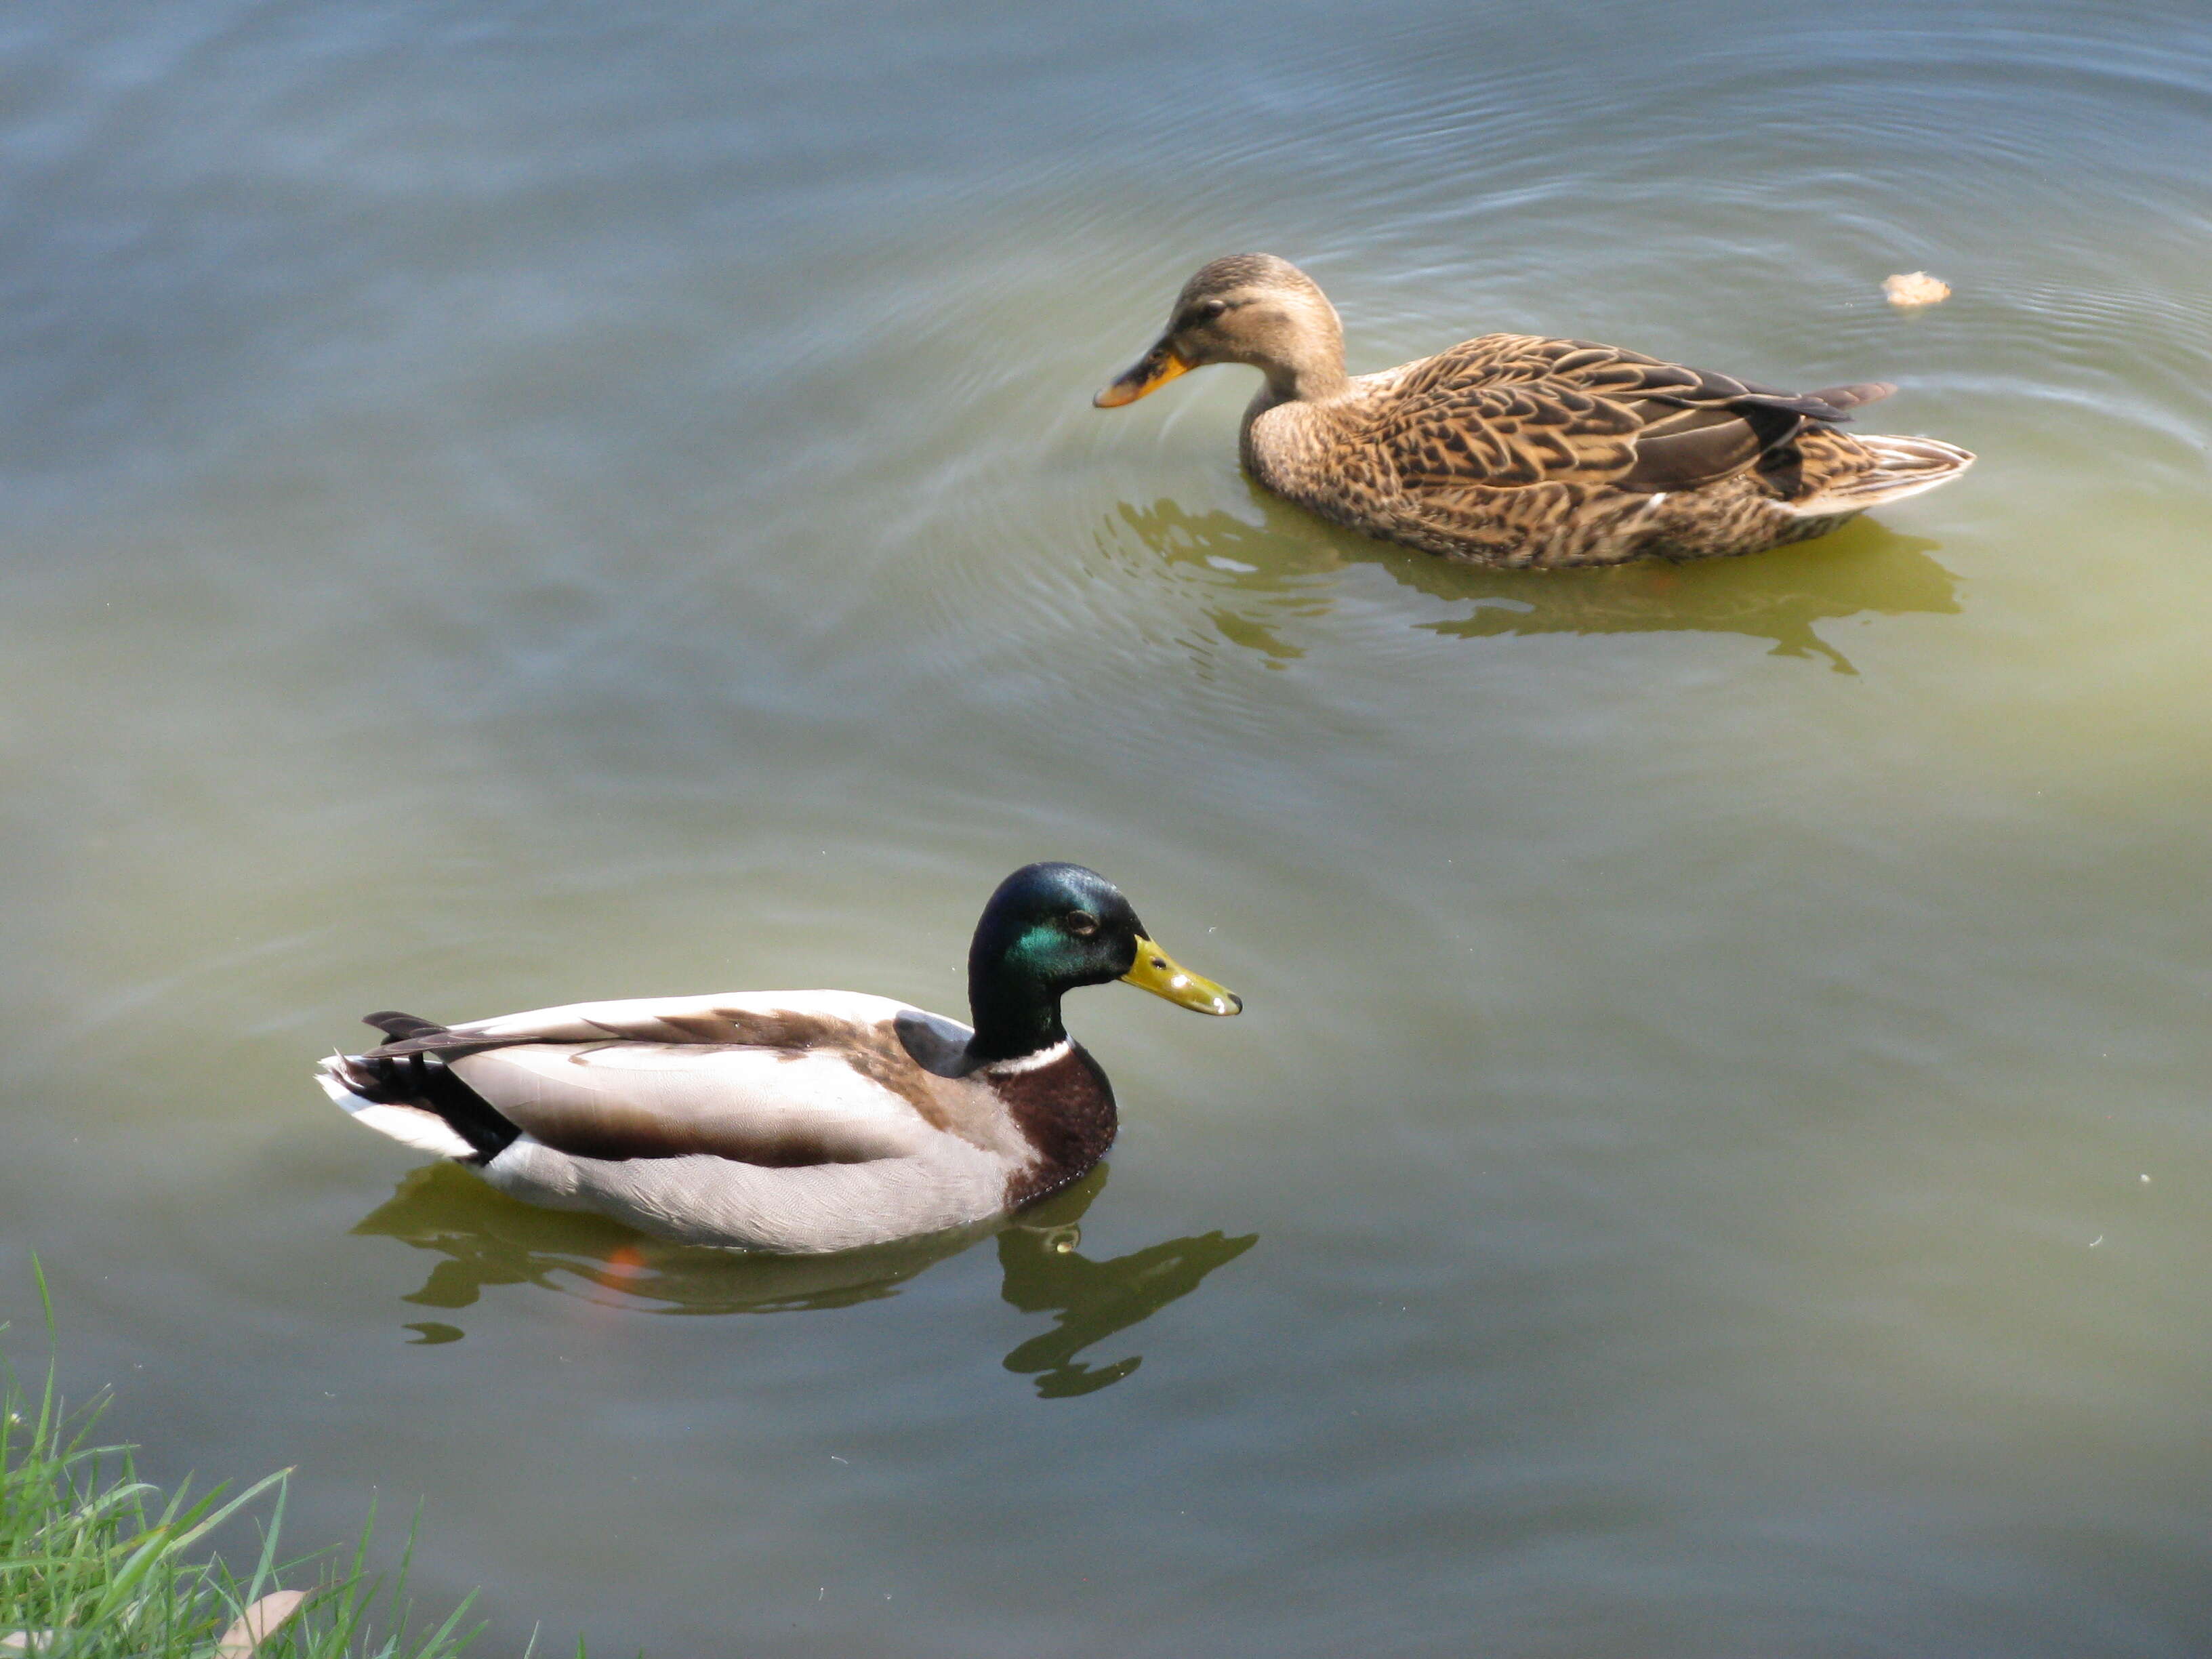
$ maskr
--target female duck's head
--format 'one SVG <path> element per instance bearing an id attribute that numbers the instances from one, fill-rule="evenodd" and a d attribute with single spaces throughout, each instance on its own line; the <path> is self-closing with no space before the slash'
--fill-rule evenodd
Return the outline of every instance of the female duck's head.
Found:
<path id="1" fill-rule="evenodd" d="M 975 1030 L 969 1054 L 980 1060 L 1029 1055 L 1066 1040 L 1058 1006 L 1065 991 L 1121 979 L 1198 1012 L 1225 1016 L 1241 1012 L 1241 998 L 1179 967 L 1150 939 L 1127 897 L 1108 879 L 1079 865 L 1034 863 L 1008 875 L 988 902 L 971 944 L 969 965 L 969 995 Z"/>
<path id="2" fill-rule="evenodd" d="M 1219 362 L 1245 363 L 1263 370 L 1277 400 L 1324 398 L 1343 389 L 1346 381 L 1342 328 L 1335 310 L 1316 283 L 1288 261 L 1267 254 L 1238 254 L 1212 260 L 1188 279 L 1173 306 L 1168 327 L 1142 359 L 1093 398 L 1098 408 L 1123 407 L 1190 369 Z"/>

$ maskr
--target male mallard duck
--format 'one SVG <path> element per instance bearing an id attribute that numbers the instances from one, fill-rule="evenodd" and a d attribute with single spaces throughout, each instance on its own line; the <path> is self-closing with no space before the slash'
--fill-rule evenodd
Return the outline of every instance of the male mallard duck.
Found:
<path id="1" fill-rule="evenodd" d="M 833 990 L 589 1002 L 443 1027 L 396 1012 L 365 1017 L 392 1039 L 365 1054 L 325 1060 L 317 1080 L 355 1119 L 410 1146 L 468 1164 L 501 1190 L 553 1207 L 595 1210 L 678 1240 L 800 1254 L 843 1249 L 986 1221 L 1065 1187 L 1097 1164 L 1116 1133 L 1115 1101 L 1103 1072 L 1062 1027 L 1059 1002 L 1068 989 L 1121 979 L 1201 1013 L 1235 1015 L 1242 1000 L 1177 966 L 1150 940 L 1127 898 L 1106 878 L 1073 863 L 1038 863 L 1013 872 L 988 900 L 970 945 L 968 977 L 975 1028 L 883 998 Z"/>
<path id="2" fill-rule="evenodd" d="M 1340 318 L 1321 289 L 1293 264 L 1267 254 L 1217 258 L 1182 289 L 1165 332 L 1133 367 L 1095 397 L 1097 407 L 1121 407 L 1192 368 L 1219 362 L 1251 364 L 1267 378 L 1243 420 L 1242 459 L 1261 485 L 1334 522 L 1447 556 L 1491 566 L 1536 567 L 1615 563 L 1648 554 L 1679 559 L 1747 553 L 1826 533 L 1864 509 L 1917 493 L 1958 476 L 1975 458 L 1958 447 L 1927 438 L 1843 434 L 1847 410 L 1889 395 L 1893 386 L 1867 382 L 1798 396 L 1587 341 L 1492 334 L 1376 374 L 1346 375 Z"/>

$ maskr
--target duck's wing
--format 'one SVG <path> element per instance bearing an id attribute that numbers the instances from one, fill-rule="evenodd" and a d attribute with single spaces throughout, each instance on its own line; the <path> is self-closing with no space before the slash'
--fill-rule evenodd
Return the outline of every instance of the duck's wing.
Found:
<path id="1" fill-rule="evenodd" d="M 365 1059 L 389 1059 L 416 1054 L 441 1056 L 524 1043 L 599 1043 L 623 1041 L 680 1044 L 756 1046 L 780 1049 L 814 1049 L 850 1043 L 903 1013 L 952 1025 L 890 1000 L 848 992 L 817 990 L 796 992 L 733 993 L 678 998 L 612 1000 L 576 1003 L 441 1026 L 398 1012 L 365 1015 L 365 1022 L 386 1031 L 391 1040 L 369 1051 Z"/>
<path id="2" fill-rule="evenodd" d="M 1650 492 L 1697 488 L 1784 455 L 1807 423 L 1846 421 L 1849 409 L 1888 394 L 1894 388 L 1875 382 L 1796 395 L 1584 340 L 1488 335 L 1379 377 L 1364 440 L 1390 463 L 1403 492 L 1445 503 L 1455 492 L 1567 481 Z"/>
<path id="3" fill-rule="evenodd" d="M 911 1157 L 952 1125 L 962 1085 L 924 1071 L 896 1035 L 899 1017 L 953 1026 L 891 1000 L 831 991 L 586 1002 L 444 1027 L 393 1013 L 370 1017 L 394 1039 L 359 1058 L 371 1068 L 436 1059 L 503 1120 L 541 1144 L 578 1157 L 612 1160 L 707 1155 L 776 1169 Z"/>

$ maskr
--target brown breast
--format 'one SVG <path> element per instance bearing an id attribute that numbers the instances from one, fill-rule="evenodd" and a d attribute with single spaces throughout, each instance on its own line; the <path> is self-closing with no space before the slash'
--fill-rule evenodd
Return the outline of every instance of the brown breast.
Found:
<path id="1" fill-rule="evenodd" d="M 1112 1088 L 1102 1069 L 1081 1046 L 1071 1041 L 1066 1053 L 1051 1063 L 1028 1071 L 985 1072 L 982 1079 L 1006 1108 L 1019 1131 L 1037 1152 L 1036 1162 L 1008 1178 L 1007 1201 L 1010 1208 L 1027 1205 L 1076 1181 L 1093 1167 L 1112 1145 L 1118 1124 Z"/>

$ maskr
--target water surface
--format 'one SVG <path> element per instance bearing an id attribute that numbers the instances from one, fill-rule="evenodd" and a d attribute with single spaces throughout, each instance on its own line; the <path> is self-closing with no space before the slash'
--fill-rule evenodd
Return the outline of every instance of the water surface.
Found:
<path id="1" fill-rule="evenodd" d="M 1359 8 L 386 4 L 178 0 L 21 9 L 0 27 L 0 434 L 4 434 L 0 1310 L 29 1312 L 32 1251 L 53 1276 L 71 1385 L 112 1384 L 158 1474 L 298 1467 L 301 1542 L 421 1505 L 424 1591 L 484 1590 L 488 1653 L 548 1638 L 659 1655 L 2195 1655 L 2212 1641 L 2209 1128 L 2212 514 L 2212 16 L 2183 0 Z M 837 984 L 958 1012 L 966 934 L 995 880 L 1036 857 L 1078 858 L 1115 876 L 1166 946 L 1246 995 L 1243 1020 L 1202 1022 L 1113 988 L 1071 1000 L 1070 1022 L 1115 1077 L 1127 1127 L 1108 1173 L 1011 1231 L 830 1262 L 744 1264 L 519 1206 L 345 1124 L 307 1077 L 371 1007 L 459 1018 L 589 996 Z M 1969 478 L 1818 543 L 1730 564 L 1527 577 L 1468 571 L 1341 533 L 1257 494 L 1234 465 L 1248 374 L 1217 368 L 1112 416 L 1089 408 L 1202 258 L 1251 246 L 1298 259 L 1333 295 L 1363 370 L 1495 328 L 1595 337 L 1786 386 L 1897 379 L 1878 426 L 1944 435 L 1983 454 Z M 1925 267 L 1957 296 L 1917 315 L 1881 303 L 1883 276 Z"/>

